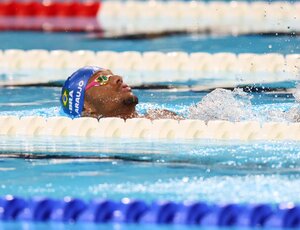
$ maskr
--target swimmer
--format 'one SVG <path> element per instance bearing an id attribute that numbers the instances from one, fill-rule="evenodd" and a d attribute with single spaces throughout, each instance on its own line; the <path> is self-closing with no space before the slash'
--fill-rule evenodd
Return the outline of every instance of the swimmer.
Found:
<path id="1" fill-rule="evenodd" d="M 123 82 L 123 78 L 119 75 L 113 74 L 111 70 L 98 67 L 89 66 L 81 68 L 72 74 L 65 82 L 62 89 L 61 98 L 61 103 L 64 112 L 72 118 L 79 117 L 93 117 L 99 119 L 103 117 L 119 117 L 124 119 L 141 117 L 145 117 L 151 119 L 161 119 L 163 118 L 178 119 L 182 118 L 175 113 L 167 110 L 149 110 L 145 116 L 139 115 L 136 111 L 136 106 L 138 103 L 138 99 L 136 95 L 134 95 L 130 87 Z"/>

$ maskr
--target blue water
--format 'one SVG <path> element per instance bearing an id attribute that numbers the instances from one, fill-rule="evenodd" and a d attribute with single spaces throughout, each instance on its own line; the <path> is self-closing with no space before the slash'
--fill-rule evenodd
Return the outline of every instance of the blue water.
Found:
<path id="1" fill-rule="evenodd" d="M 61 111 L 59 101 L 61 90 L 59 87 L 11 87 L 9 88 L 0 88 L 0 115 L 32 116 L 37 115 L 47 117 L 64 115 Z M 188 117 L 190 107 L 194 106 L 202 100 L 209 92 L 195 91 L 143 90 L 134 90 L 133 92 L 139 97 L 139 103 L 137 106 L 137 110 L 141 115 L 146 113 L 150 109 L 167 109 L 175 112 L 184 117 Z M 279 92 L 266 92 L 264 93 L 249 93 L 248 95 L 253 97 L 249 101 L 252 107 L 245 105 L 244 110 L 254 111 L 252 112 L 259 115 L 258 120 L 263 121 L 270 119 L 267 116 L 268 111 L 274 110 L 283 111 L 288 111 L 292 108 L 298 106 L 292 94 Z M 234 109 L 232 105 L 228 105 L 228 110 Z M 225 99 L 223 103 L 230 103 L 232 102 Z M 218 99 L 218 97 L 212 97 L 211 101 Z M 221 111 L 215 106 L 216 113 Z M 247 120 L 247 117 L 246 117 L 241 120 Z M 280 118 L 280 114 L 278 114 L 278 119 Z M 238 97 L 235 101 L 239 101 Z M 249 121 L 252 117 L 248 117 Z M 228 90 L 229 96 L 231 94 Z"/>
<path id="2" fill-rule="evenodd" d="M 34 196 L 46 196 L 61 198 L 68 195 L 88 199 L 98 197 L 118 199 L 125 197 L 144 199 L 150 201 L 156 199 L 164 199 L 180 201 L 185 200 L 200 200 L 214 202 L 286 202 L 290 201 L 299 202 L 300 182 L 299 176 L 300 154 L 300 142 L 239 142 L 196 140 L 177 140 L 173 141 L 163 140 L 109 139 L 81 138 L 44 138 L 0 137 L 1 164 L 0 169 L 3 173 L 0 176 L 0 195 L 11 194 L 27 197 Z M 0 88 L 0 115 L 39 115 L 47 117 L 60 115 L 59 104 L 60 88 L 34 87 Z M 141 113 L 149 107 L 166 108 L 183 114 L 192 106 L 208 95 L 208 92 L 141 90 L 133 91 L 141 99 L 137 110 Z M 270 93 L 252 93 L 251 102 L 254 110 L 259 111 L 264 114 L 271 110 L 287 110 L 296 105 L 294 97 L 290 94 Z"/>
<path id="3" fill-rule="evenodd" d="M 97 51 L 105 50 L 122 51 L 138 51 L 142 52 L 147 51 L 155 51 L 168 52 L 173 51 L 196 52 L 210 52 L 214 53 L 219 52 L 224 52 L 243 53 L 247 52 L 254 53 L 269 53 L 278 52 L 284 54 L 300 53 L 300 36 L 214 36 L 192 35 L 173 36 L 147 40 L 94 40 L 88 39 L 86 34 L 78 33 L 50 33 L 28 32 L 0 32 L 0 49 L 45 49 L 50 50 L 57 49 L 72 50 L 85 49 Z"/>
<path id="4" fill-rule="evenodd" d="M 45 196 L 60 198 L 67 196 L 79 197 L 87 200 L 96 197 L 118 199 L 125 197 L 145 199 L 149 201 L 156 199 L 163 199 L 179 201 L 186 200 L 199 200 L 211 202 L 299 202 L 300 184 L 300 142 L 247 141 L 243 142 L 204 140 L 151 140 L 76 138 L 39 138 L 9 137 L 1 136 L 0 141 L 0 195 L 12 194 L 24 197 Z M 284 54 L 300 53 L 300 37 L 278 36 L 241 36 L 237 37 L 229 36 L 219 37 L 191 35 L 187 36 L 175 36 L 150 40 L 90 40 L 83 34 L 64 33 L 0 32 L 0 49 L 60 49 L 75 50 L 80 49 L 126 51 L 124 50 L 145 51 L 228 52 L 240 53 L 247 52 L 263 53 L 276 52 Z M 61 115 L 59 107 L 60 88 L 50 87 L 12 87 L 10 88 L 0 88 L 0 115 L 14 115 L 18 116 L 37 115 L 48 117 Z M 139 98 L 138 112 L 142 114 L 149 108 L 169 109 L 187 117 L 189 109 L 207 96 L 209 92 L 141 90 L 133 90 Z M 257 115 L 260 121 L 275 120 L 298 105 L 290 92 L 251 93 L 252 98 L 248 100 L 245 111 L 251 111 Z M 0 227 L 29 229 L 30 223 L 15 224 L 5 223 Z M 121 226 L 98 226 L 103 228 L 128 229 L 139 229 L 139 226 Z M 82 228 L 78 225 L 52 225 L 53 228 L 68 229 Z M 288 88 L 295 87 L 296 82 L 287 82 Z M 268 116 L 269 111 L 274 111 L 278 116 Z M 32 226 L 38 229 L 46 227 L 42 224 Z M 163 226 L 159 229 L 171 229 Z M 228 109 L 233 109 L 229 103 Z"/>
<path id="5" fill-rule="evenodd" d="M 1 180 L 0 195 L 11 194 L 27 197 L 36 195 L 60 198 L 67 196 L 76 196 L 87 200 L 91 198 L 100 197 L 119 200 L 123 197 L 138 198 L 150 201 L 156 199 L 183 201 L 181 200 L 199 200 L 215 202 L 299 202 L 300 182 L 299 168 L 300 160 L 299 156 L 300 144 L 296 142 L 256 142 L 196 141 L 175 141 L 176 145 L 169 141 L 147 141 L 133 140 L 95 139 L 33 139 L 7 138 L 3 137 L 1 147 L 2 157 L 19 155 L 35 157 L 41 159 L 19 159 L 1 158 Z"/>

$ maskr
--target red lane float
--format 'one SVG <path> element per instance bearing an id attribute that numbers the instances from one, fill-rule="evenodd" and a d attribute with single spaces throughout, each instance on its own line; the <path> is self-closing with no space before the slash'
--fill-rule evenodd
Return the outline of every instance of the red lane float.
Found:
<path id="1" fill-rule="evenodd" d="M 71 17 L 0 17 L 0 31 L 39 31 L 62 32 L 101 32 L 103 31 L 98 22 L 96 18 L 91 18 L 83 17 L 85 18 Z"/>
<path id="2" fill-rule="evenodd" d="M 35 30 L 58 31 L 102 31 L 97 21 L 97 14 L 100 8 L 101 3 L 97 1 L 81 2 L 50 2 L 28 1 L 24 2 L 12 1 L 7 1 L 3 2 L 0 2 L 0 30 Z"/>
<path id="3" fill-rule="evenodd" d="M 15 16 L 13 17 L 21 16 L 19 17 L 28 16 L 32 16 L 36 17 L 43 16 L 56 17 L 54 16 L 69 17 L 96 17 L 98 11 L 100 7 L 100 2 L 96 1 L 88 2 L 80 3 L 82 2 L 48 2 L 28 1 L 24 2 L 12 1 L 6 2 L 0 2 L 0 16 Z"/>

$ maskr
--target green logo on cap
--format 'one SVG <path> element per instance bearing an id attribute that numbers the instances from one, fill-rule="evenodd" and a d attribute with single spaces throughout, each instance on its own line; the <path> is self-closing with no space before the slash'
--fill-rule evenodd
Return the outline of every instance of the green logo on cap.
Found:
<path id="1" fill-rule="evenodd" d="M 66 107 L 68 103 L 68 90 L 64 90 L 63 95 L 62 93 L 62 98 L 63 106 Z"/>

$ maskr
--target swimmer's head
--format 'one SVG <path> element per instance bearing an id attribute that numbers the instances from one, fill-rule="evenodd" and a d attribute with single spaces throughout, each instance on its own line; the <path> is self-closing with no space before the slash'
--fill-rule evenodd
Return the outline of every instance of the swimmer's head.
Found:
<path id="1" fill-rule="evenodd" d="M 62 90 L 61 103 L 65 113 L 72 117 L 88 116 L 95 117 L 114 117 L 129 118 L 135 116 L 135 107 L 138 102 L 137 98 L 131 91 L 131 89 L 128 85 L 124 84 L 121 76 L 115 75 L 109 70 L 97 67 L 84 67 L 73 73 L 66 81 Z"/>

